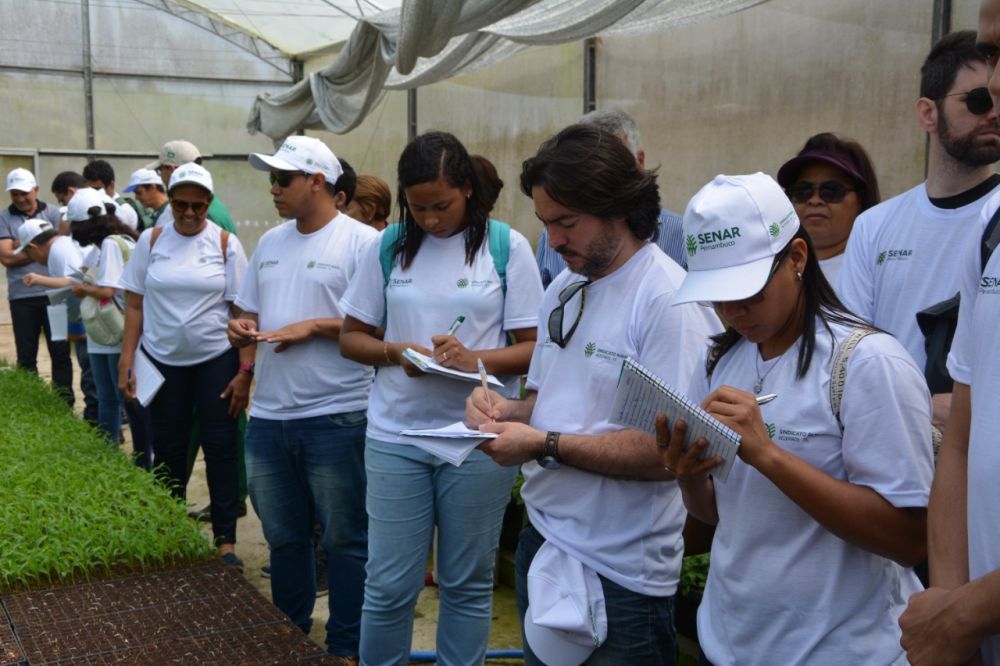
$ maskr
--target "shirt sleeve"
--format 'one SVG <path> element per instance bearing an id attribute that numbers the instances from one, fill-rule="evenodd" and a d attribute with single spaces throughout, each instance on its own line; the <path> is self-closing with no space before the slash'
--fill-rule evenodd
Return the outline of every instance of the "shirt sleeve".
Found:
<path id="1" fill-rule="evenodd" d="M 358 266 L 341 301 L 341 307 L 346 314 L 370 326 L 382 326 L 385 320 L 386 309 L 385 296 L 385 284 L 380 261 L 381 235 L 369 243 L 362 252 Z"/>
<path id="2" fill-rule="evenodd" d="M 247 259 L 240 240 L 234 234 L 230 233 L 227 246 L 226 273 L 226 282 L 224 298 L 227 302 L 234 302 L 239 294 L 247 268 Z"/>
<path id="3" fill-rule="evenodd" d="M 687 268 L 687 261 L 683 230 L 683 219 L 678 215 L 666 210 L 662 210 L 659 219 L 659 236 L 656 243 L 666 254 L 683 268 Z"/>
<path id="4" fill-rule="evenodd" d="M 125 267 L 121 277 L 121 287 L 126 290 L 141 295 L 145 295 L 145 280 L 148 268 L 150 253 L 150 240 L 153 229 L 148 229 L 142 233 Z"/>
<path id="5" fill-rule="evenodd" d="M 70 254 L 62 243 L 54 242 L 50 247 L 50 252 L 47 267 L 48 272 L 50 276 L 59 278 L 64 277 L 69 277 L 81 267 L 72 267 Z"/>
<path id="6" fill-rule="evenodd" d="M 980 280 L 985 271 L 981 271 L 981 244 L 982 240 L 980 235 L 971 235 L 963 255 L 965 260 L 960 262 L 960 305 L 956 331 L 947 360 L 947 368 L 953 380 L 971 386 L 973 361 L 973 315 L 978 294 Z M 1000 198 L 991 198 L 981 213 L 981 228 L 985 229 L 986 224 L 1000 205 Z M 998 266 L 997 251 L 991 256 L 986 268 L 993 269 Z"/>
<path id="7" fill-rule="evenodd" d="M 12 239 L 16 238 L 12 224 L 13 219 L 6 210 L 0 213 L 0 239 Z"/>
<path id="8" fill-rule="evenodd" d="M 926 507 L 933 475 L 933 458 L 931 438 L 931 409 L 930 396 L 923 376 L 905 350 L 893 337 L 883 334 L 875 334 L 863 338 L 848 360 L 846 380 L 841 407 L 841 419 L 844 426 L 842 445 L 843 457 L 848 481 L 872 488 L 895 507 Z"/>
<path id="9" fill-rule="evenodd" d="M 543 288 L 547 288 L 555 276 L 551 274 L 545 264 L 545 257 L 548 249 L 547 230 L 543 228 L 538 240 L 535 255 L 536 262 Z"/>
<path id="10" fill-rule="evenodd" d="M 115 239 L 108 237 L 102 242 L 99 266 L 99 270 L 96 281 L 97 286 L 120 289 L 125 264 L 120 246 Z"/>
<path id="11" fill-rule="evenodd" d="M 511 229 L 511 244 L 506 273 L 507 288 L 504 303 L 504 329 L 508 331 L 536 327 L 538 322 L 538 312 L 543 291 L 537 265 L 532 255 L 530 245 L 523 235 Z"/>
<path id="12" fill-rule="evenodd" d="M 672 307 L 674 292 L 665 292 L 645 304 L 645 312 L 633 319 L 643 327 L 634 333 L 638 341 L 637 350 L 638 362 L 685 395 L 690 393 L 692 377 L 710 341 L 708 337 L 722 331 L 720 321 L 710 309 L 697 303 L 687 303 Z"/>
<path id="13" fill-rule="evenodd" d="M 872 257 L 873 243 L 867 232 L 871 218 L 863 212 L 855 221 L 846 247 L 844 261 L 835 290 L 846 308 L 866 322 L 872 323 L 874 315 L 874 273 L 875 263 Z"/>

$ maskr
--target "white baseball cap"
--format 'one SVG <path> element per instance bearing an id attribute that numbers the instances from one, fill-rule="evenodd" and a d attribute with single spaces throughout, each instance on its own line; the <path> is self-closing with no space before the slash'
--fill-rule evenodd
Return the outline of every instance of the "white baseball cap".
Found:
<path id="1" fill-rule="evenodd" d="M 757 293 L 765 286 L 775 257 L 790 241 L 801 227 L 796 213 L 783 189 L 768 175 L 759 173 L 736 176 L 718 175 L 691 199 L 684 214 L 683 223 L 688 261 L 688 272 L 674 299 L 674 304 L 696 301 L 724 302 L 745 299 Z"/>
<path id="2" fill-rule="evenodd" d="M 48 221 L 43 219 L 33 218 L 26 221 L 18 228 L 16 232 L 20 246 L 14 252 L 14 254 L 23 252 L 31 242 L 41 234 L 47 231 L 53 230 L 53 225 Z"/>
<path id="3" fill-rule="evenodd" d="M 178 167 L 172 174 L 170 178 L 169 189 L 171 191 L 176 187 L 181 184 L 189 183 L 198 185 L 212 193 L 214 192 L 213 180 L 211 174 L 202 166 L 193 162 L 189 162 Z"/>
<path id="4" fill-rule="evenodd" d="M 535 554 L 527 576 L 529 603 L 524 619 L 525 637 L 532 652 L 547 666 L 578 666 L 587 660 L 591 653 L 604 642 L 607 636 L 607 616 L 602 586 L 597 573 L 551 543 L 546 541 Z"/>
<path id="5" fill-rule="evenodd" d="M 90 219 L 90 210 L 95 207 L 100 207 L 102 211 L 106 211 L 106 204 L 110 199 L 104 191 L 88 187 L 84 187 L 77 190 L 73 195 L 67 205 L 65 215 L 67 220 L 71 222 L 78 222 L 85 221 Z"/>
<path id="6" fill-rule="evenodd" d="M 169 164 L 177 166 L 194 161 L 202 157 L 201 153 L 193 143 L 185 140 L 173 140 L 165 143 L 160 151 L 158 159 L 146 165 L 145 168 L 154 170 L 165 164 Z"/>
<path id="7" fill-rule="evenodd" d="M 300 171 L 307 174 L 323 173 L 327 183 L 333 184 L 342 176 L 343 170 L 338 159 L 325 143 L 314 137 L 295 135 L 286 138 L 276 153 L 272 156 L 256 153 L 249 154 L 249 163 L 253 168 L 263 171 L 277 170 L 282 171 Z"/>
<path id="8" fill-rule="evenodd" d="M 162 179 L 154 170 L 146 168 L 142 168 L 132 172 L 129 184 L 123 191 L 127 193 L 134 192 L 137 187 L 141 185 L 157 185 L 164 187 Z"/>
<path id="9" fill-rule="evenodd" d="M 32 172 L 24 168 L 16 168 L 8 173 L 6 183 L 6 191 L 32 192 L 37 186 L 37 182 Z"/>

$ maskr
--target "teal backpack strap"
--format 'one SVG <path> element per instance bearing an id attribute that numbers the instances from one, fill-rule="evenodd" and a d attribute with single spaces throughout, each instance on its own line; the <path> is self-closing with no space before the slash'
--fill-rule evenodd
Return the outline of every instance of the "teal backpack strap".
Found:
<path id="1" fill-rule="evenodd" d="M 504 222 L 491 218 L 488 222 L 488 248 L 501 283 L 502 291 L 505 297 L 507 288 L 506 275 L 506 268 L 508 263 L 510 250 L 510 226 Z"/>
<path id="2" fill-rule="evenodd" d="M 403 225 L 400 223 L 395 223 L 387 226 L 382 233 L 380 239 L 380 247 L 379 258 L 382 270 L 384 281 L 384 286 L 388 285 L 395 256 L 395 252 L 400 239 L 402 235 Z"/>

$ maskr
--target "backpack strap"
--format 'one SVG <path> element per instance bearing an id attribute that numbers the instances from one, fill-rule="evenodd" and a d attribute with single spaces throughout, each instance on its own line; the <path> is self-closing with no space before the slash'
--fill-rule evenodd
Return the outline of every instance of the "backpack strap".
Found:
<path id="1" fill-rule="evenodd" d="M 151 234 L 150 241 L 150 253 L 156 241 L 162 233 L 164 227 L 155 227 L 154 228 Z"/>
<path id="2" fill-rule="evenodd" d="M 110 236 L 117 244 L 122 255 L 123 261 L 125 264 L 130 260 L 131 248 L 122 235 L 115 234 Z"/>
<path id="3" fill-rule="evenodd" d="M 491 218 L 488 222 L 488 248 L 501 283 L 502 291 L 505 297 L 507 288 L 506 275 L 506 268 L 509 261 L 511 229 L 509 225 L 501 221 Z"/>
<path id="4" fill-rule="evenodd" d="M 830 381 L 830 401 L 831 407 L 842 432 L 844 428 L 840 415 L 840 410 L 846 379 L 847 364 L 851 354 L 863 338 L 878 331 L 865 327 L 860 327 L 855 329 L 838 345 L 832 367 Z"/>
<path id="5" fill-rule="evenodd" d="M 394 223 L 387 226 L 380 235 L 380 247 L 379 258 L 384 280 L 384 287 L 388 286 L 397 248 L 401 240 L 403 229 L 402 223 Z"/>
<path id="6" fill-rule="evenodd" d="M 229 232 L 225 230 L 221 230 L 220 238 L 220 242 L 223 261 L 224 267 L 227 262 L 227 253 L 229 236 Z"/>
<path id="7" fill-rule="evenodd" d="M 993 252 L 1000 243 L 1000 224 L 997 223 L 1000 221 L 1000 207 L 998 207 L 987 224 L 982 237 L 980 252 L 981 263 L 980 264 L 980 274 L 984 271 L 990 257 Z"/>

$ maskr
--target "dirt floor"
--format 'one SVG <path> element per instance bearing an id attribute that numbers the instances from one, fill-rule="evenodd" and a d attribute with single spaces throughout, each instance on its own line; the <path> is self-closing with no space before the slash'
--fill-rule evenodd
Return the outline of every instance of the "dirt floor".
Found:
<path id="1" fill-rule="evenodd" d="M 269 581 L 261 576 L 261 567 L 268 563 L 268 551 L 259 520 L 248 501 L 248 515 L 238 522 L 237 553 L 245 563 L 245 578 L 266 597 L 270 599 Z M 494 594 L 493 624 L 489 644 L 489 650 L 521 649 L 521 638 L 518 624 L 513 589 L 501 585 Z M 434 651 L 438 603 L 437 588 L 427 586 L 421 594 L 416 610 L 412 650 L 417 651 Z M 209 503 L 203 462 L 200 456 L 188 489 L 189 504 L 192 509 L 201 508 Z M 13 365 L 16 359 L 8 309 L 0 306 L 0 357 Z M 324 626 L 328 616 L 328 603 L 326 597 L 317 600 L 311 638 L 322 646 L 325 638 Z M 39 372 L 43 378 L 50 379 L 50 364 L 43 340 L 38 359 Z M 82 411 L 83 403 L 79 387 L 79 369 L 74 365 L 74 378 L 77 396 L 76 407 L 78 413 Z M 131 452 L 131 443 L 127 431 L 125 449 Z M 5 291 L 5 284 L 0 280 L 0 291 Z M 206 526 L 205 535 L 210 536 L 210 529 Z"/>

